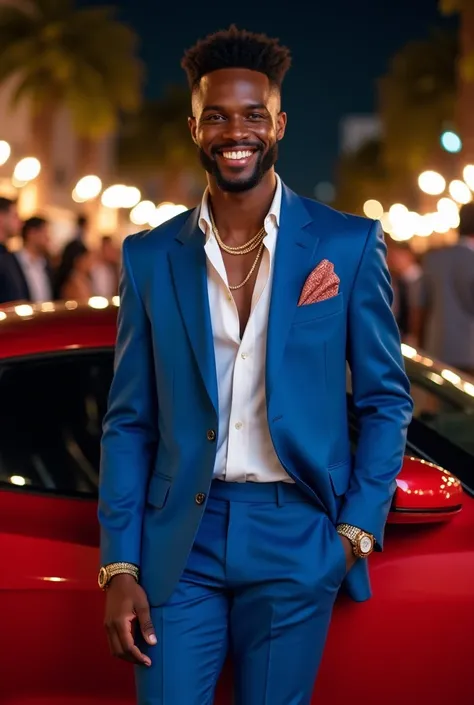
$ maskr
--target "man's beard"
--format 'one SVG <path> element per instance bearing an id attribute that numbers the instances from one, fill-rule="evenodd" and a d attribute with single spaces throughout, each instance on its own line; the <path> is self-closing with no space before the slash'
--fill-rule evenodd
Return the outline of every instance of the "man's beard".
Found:
<path id="1" fill-rule="evenodd" d="M 199 148 L 199 155 L 201 163 L 204 169 L 215 178 L 218 186 L 223 192 L 238 193 L 247 191 L 252 189 L 258 185 L 265 175 L 275 164 L 278 158 L 278 144 L 276 141 L 266 152 L 258 151 L 254 169 L 251 175 L 243 179 L 238 176 L 231 180 L 224 177 L 215 158 L 209 157 L 202 148 Z"/>

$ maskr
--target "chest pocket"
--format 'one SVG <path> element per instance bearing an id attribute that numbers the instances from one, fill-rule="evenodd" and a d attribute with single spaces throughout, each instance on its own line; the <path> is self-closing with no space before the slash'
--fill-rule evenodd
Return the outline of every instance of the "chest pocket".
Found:
<path id="1" fill-rule="evenodd" d="M 342 291 L 340 293 L 325 300 L 310 304 L 298 306 L 294 316 L 293 325 L 300 325 L 315 320 L 322 319 L 342 313 L 344 306 Z"/>

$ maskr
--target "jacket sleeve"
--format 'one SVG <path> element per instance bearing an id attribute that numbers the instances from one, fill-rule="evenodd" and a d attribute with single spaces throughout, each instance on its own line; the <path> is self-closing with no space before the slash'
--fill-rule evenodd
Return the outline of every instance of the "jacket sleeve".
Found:
<path id="1" fill-rule="evenodd" d="M 98 515 L 101 528 L 101 565 L 123 561 L 139 565 L 140 559 L 142 523 L 148 480 L 158 441 L 157 400 L 150 323 L 134 279 L 129 257 L 129 249 L 133 236 L 124 240 L 114 377 L 111 387 L 108 410 L 105 416 L 101 450 L 101 460 Z"/>
<path id="2" fill-rule="evenodd" d="M 348 303 L 348 361 L 351 369 L 353 397 L 360 431 L 351 480 L 337 522 L 356 526 L 374 535 L 377 549 L 382 550 L 384 529 L 396 485 L 395 480 L 401 468 L 405 449 L 407 427 L 411 419 L 413 405 L 409 391 L 409 383 L 405 373 L 398 328 L 391 309 L 393 296 L 386 260 L 386 249 L 382 228 L 375 220 L 369 231 Z"/>

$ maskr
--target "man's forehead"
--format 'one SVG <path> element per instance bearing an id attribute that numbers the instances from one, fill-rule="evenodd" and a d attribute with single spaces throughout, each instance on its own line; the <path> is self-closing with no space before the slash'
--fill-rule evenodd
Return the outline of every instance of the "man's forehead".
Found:
<path id="1" fill-rule="evenodd" d="M 279 93 L 271 84 L 267 76 L 263 73 L 253 70 L 233 68 L 229 69 L 220 69 L 212 72 L 202 77 L 198 87 L 193 93 L 193 106 L 202 110 L 207 106 L 228 105 L 236 102 L 251 105 L 263 104 L 268 107 L 275 108 L 275 98 L 279 99 Z"/>

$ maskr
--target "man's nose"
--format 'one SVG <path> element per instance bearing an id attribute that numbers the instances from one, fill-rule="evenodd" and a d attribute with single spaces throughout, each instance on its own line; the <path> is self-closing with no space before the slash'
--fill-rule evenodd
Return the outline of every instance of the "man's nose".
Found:
<path id="1" fill-rule="evenodd" d="M 248 138 L 249 132 L 245 119 L 240 117 L 236 117 L 227 121 L 223 135 L 224 138 L 237 143 L 244 140 Z"/>

